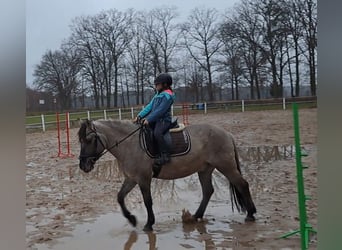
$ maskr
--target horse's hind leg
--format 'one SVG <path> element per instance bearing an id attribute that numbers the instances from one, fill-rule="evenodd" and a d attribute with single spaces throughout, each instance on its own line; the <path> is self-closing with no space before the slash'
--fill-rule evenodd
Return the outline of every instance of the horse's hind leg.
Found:
<path id="1" fill-rule="evenodd" d="M 256 209 L 250 193 L 249 186 L 248 182 L 243 178 L 240 172 L 236 169 L 228 169 L 228 167 L 221 167 L 217 168 L 230 182 L 232 184 L 236 194 L 238 202 L 243 210 L 247 210 L 247 216 L 245 220 L 248 221 L 253 221 L 255 220 L 254 213 L 256 213 Z M 240 200 L 241 202 L 238 201 Z"/>
<path id="2" fill-rule="evenodd" d="M 123 214 L 134 227 L 136 226 L 136 220 L 135 216 L 130 213 L 126 207 L 124 200 L 127 194 L 136 186 L 136 182 L 130 179 L 126 178 L 117 196 L 118 203 L 119 203 L 122 210 Z"/>
<path id="3" fill-rule="evenodd" d="M 202 196 L 203 194 L 202 200 L 199 207 L 194 215 L 195 220 L 196 219 L 204 217 L 203 216 L 209 201 L 214 191 L 214 189 L 212 183 L 212 173 L 214 169 L 215 168 L 209 168 L 204 171 L 198 173 L 199 178 L 202 189 Z"/>

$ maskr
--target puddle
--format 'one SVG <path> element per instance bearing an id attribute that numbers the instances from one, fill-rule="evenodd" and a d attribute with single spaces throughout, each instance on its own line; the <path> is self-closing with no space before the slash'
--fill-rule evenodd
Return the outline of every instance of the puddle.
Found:
<path id="1" fill-rule="evenodd" d="M 150 233 L 142 232 L 143 222 L 139 223 L 136 229 L 129 225 L 124 217 L 119 213 L 112 213 L 99 216 L 95 222 L 85 223 L 77 225 L 72 232 L 72 236 L 58 239 L 57 244 L 53 245 L 43 244 L 37 244 L 34 249 L 43 250 L 52 249 L 56 250 L 73 249 L 99 249 L 103 250 L 110 249 L 203 249 L 215 249 L 215 246 L 224 245 L 231 245 L 235 238 L 231 234 L 232 231 L 228 224 L 228 220 L 218 221 L 213 221 L 213 216 L 218 213 L 222 213 L 223 206 L 214 206 L 209 209 L 210 212 L 207 215 L 208 221 L 194 224 L 183 224 L 181 221 L 181 216 L 173 211 L 164 211 L 156 213 L 157 222 L 154 227 L 154 232 Z M 145 219 L 145 212 L 141 209 L 132 211 L 141 220 Z M 227 211 L 227 206 L 225 205 L 223 210 Z"/>
<path id="2" fill-rule="evenodd" d="M 88 222 L 76 225 L 71 232 L 71 237 L 58 238 L 57 241 L 52 241 L 48 243 L 34 245 L 33 249 L 43 250 L 48 249 L 152 249 L 215 249 L 215 246 L 222 246 L 231 245 L 234 238 L 229 224 L 233 221 L 242 224 L 245 216 L 231 210 L 231 205 L 229 195 L 228 187 L 224 178 L 219 178 L 215 175 L 214 188 L 218 191 L 213 194 L 211 201 L 208 206 L 205 217 L 207 221 L 193 224 L 182 224 L 182 209 L 187 209 L 193 214 L 198 207 L 201 199 L 201 191 L 197 176 L 192 176 L 182 179 L 171 181 L 154 180 L 152 184 L 152 191 L 156 221 L 154 228 L 154 232 L 149 234 L 144 233 L 142 229 L 146 221 L 146 211 L 139 190 L 135 189 L 129 195 L 126 200 L 127 206 L 137 218 L 138 224 L 136 229 L 132 227 L 122 215 L 119 208 L 112 209 L 116 211 L 107 214 L 101 215 L 95 219 L 92 219 Z"/>

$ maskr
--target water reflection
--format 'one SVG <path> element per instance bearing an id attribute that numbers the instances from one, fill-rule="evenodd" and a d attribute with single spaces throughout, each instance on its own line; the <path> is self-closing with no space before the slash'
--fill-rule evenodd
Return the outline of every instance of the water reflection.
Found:
<path id="1" fill-rule="evenodd" d="M 149 250 L 164 249 L 179 249 L 180 246 L 183 249 L 198 249 L 199 246 L 201 249 L 210 250 L 217 249 L 217 247 L 232 247 L 237 245 L 236 238 L 232 234 L 232 230 L 225 230 L 221 225 L 215 225 L 215 228 L 208 228 L 211 224 L 206 221 L 200 221 L 202 222 L 190 223 L 183 223 L 181 228 L 174 228 L 168 235 L 170 242 L 168 242 L 167 247 L 164 245 L 165 241 L 163 232 L 137 233 L 135 230 L 130 233 L 127 240 L 124 244 L 123 248 L 124 250 L 139 249 L 143 248 L 147 244 Z M 157 244 L 157 240 L 159 237 L 159 244 Z M 146 242 L 145 240 L 147 235 L 148 240 Z"/>
<path id="2" fill-rule="evenodd" d="M 241 161 L 248 162 L 258 163 L 263 162 L 269 162 L 279 160 L 290 159 L 294 157 L 295 153 L 295 147 L 292 145 L 276 145 L 274 146 L 268 146 L 240 147 L 238 148 L 239 152 L 239 157 Z"/>
<path id="3" fill-rule="evenodd" d="M 133 249 L 133 248 L 136 243 L 138 244 L 136 245 L 141 246 L 141 244 L 137 243 L 137 242 L 138 240 L 138 235 L 136 231 L 132 231 L 130 234 L 128 239 L 124 245 L 124 250 L 129 250 Z M 149 250 L 154 250 L 158 249 L 156 245 L 156 241 L 157 237 L 155 233 L 154 232 L 153 232 L 146 233 L 146 234 L 148 238 L 148 242 L 147 243 L 149 247 Z"/>
<path id="4" fill-rule="evenodd" d="M 206 226 L 208 222 L 206 221 L 200 221 L 202 222 L 192 223 L 183 223 L 183 230 L 185 238 L 185 239 L 194 238 L 190 236 L 192 233 L 196 235 L 195 240 L 199 242 L 205 241 L 204 242 L 205 248 L 203 248 L 207 250 L 210 249 L 216 249 L 215 247 L 215 243 L 213 237 L 214 236 L 209 233 L 208 234 L 207 228 Z"/>

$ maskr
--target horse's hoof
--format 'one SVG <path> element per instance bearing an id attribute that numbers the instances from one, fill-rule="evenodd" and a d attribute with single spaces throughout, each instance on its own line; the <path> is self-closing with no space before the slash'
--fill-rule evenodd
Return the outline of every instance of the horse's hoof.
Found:
<path id="1" fill-rule="evenodd" d="M 245 219 L 245 222 L 254 222 L 256 220 L 254 216 L 252 215 L 247 215 Z"/>
<path id="2" fill-rule="evenodd" d="M 197 222 L 202 219 L 202 217 L 198 217 L 194 215 L 190 217 L 192 218 L 189 219 L 189 222 Z"/>
<path id="3" fill-rule="evenodd" d="M 136 227 L 137 221 L 136 222 L 136 217 L 134 215 L 130 215 L 128 218 L 129 222 L 133 225 L 132 226 Z"/>
<path id="4" fill-rule="evenodd" d="M 148 225 L 146 224 L 143 229 L 143 231 L 148 232 L 149 232 L 153 231 L 153 229 L 151 225 Z"/>

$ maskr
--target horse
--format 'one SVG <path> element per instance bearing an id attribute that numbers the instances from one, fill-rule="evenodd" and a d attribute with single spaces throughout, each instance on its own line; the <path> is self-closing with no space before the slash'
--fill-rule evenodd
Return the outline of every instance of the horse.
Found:
<path id="1" fill-rule="evenodd" d="M 186 177 L 197 172 L 202 190 L 202 200 L 197 210 L 193 216 L 194 220 L 202 219 L 209 201 L 214 191 L 212 183 L 212 174 L 215 168 L 229 180 L 230 196 L 233 212 L 235 207 L 240 212 L 248 213 L 244 221 L 255 221 L 255 217 L 256 209 L 251 196 L 248 182 L 242 177 L 237 149 L 232 134 L 221 128 L 210 124 L 194 124 L 186 127 L 191 139 L 191 149 L 187 154 L 171 158 L 171 161 L 163 166 L 157 178 L 165 180 L 171 180 Z M 141 130 L 141 125 L 136 124 L 128 120 L 97 120 L 95 121 L 85 120 L 81 122 L 78 134 L 80 146 L 79 166 L 84 172 L 88 173 L 93 169 L 96 162 L 104 153 L 109 152 L 117 159 L 120 171 L 122 171 L 124 176 L 124 181 L 117 195 L 117 201 L 121 208 L 123 214 L 127 219 L 131 225 L 135 227 L 137 223 L 136 217 L 130 213 L 125 204 L 124 200 L 127 194 L 137 185 L 138 185 L 142 194 L 145 206 L 147 210 L 147 221 L 143 229 L 145 231 L 153 231 L 153 226 L 155 222 L 155 218 L 152 206 L 151 188 L 153 159 L 147 155 L 140 145 L 139 134 L 137 131 Z"/>

